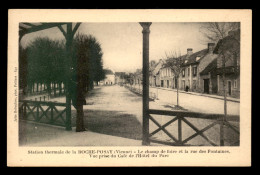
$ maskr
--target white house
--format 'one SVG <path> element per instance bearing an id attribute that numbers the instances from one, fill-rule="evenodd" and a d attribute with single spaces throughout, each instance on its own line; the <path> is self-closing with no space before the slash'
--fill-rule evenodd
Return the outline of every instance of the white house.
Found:
<path id="1" fill-rule="evenodd" d="M 104 80 L 99 82 L 100 85 L 114 85 L 115 83 L 115 75 L 112 70 L 108 69 L 104 69 L 105 73 L 105 79 Z"/>

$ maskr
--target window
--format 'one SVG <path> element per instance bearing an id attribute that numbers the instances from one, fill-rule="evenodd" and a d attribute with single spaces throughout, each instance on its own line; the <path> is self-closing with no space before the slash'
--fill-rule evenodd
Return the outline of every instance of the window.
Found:
<path id="1" fill-rule="evenodd" d="M 197 67 L 193 67 L 193 76 L 196 76 L 197 74 Z"/>
<path id="2" fill-rule="evenodd" d="M 182 71 L 182 75 L 184 78 L 185 74 L 185 69 L 183 69 Z"/>
<path id="3" fill-rule="evenodd" d="M 190 68 L 188 68 L 188 76 L 190 76 Z"/>
<path id="4" fill-rule="evenodd" d="M 234 89 L 238 88 L 237 87 L 237 80 L 234 80 Z"/>

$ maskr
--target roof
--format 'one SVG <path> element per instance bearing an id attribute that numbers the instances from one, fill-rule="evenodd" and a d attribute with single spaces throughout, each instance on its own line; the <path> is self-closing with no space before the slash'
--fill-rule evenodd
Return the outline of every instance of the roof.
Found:
<path id="1" fill-rule="evenodd" d="M 182 56 L 178 57 L 179 59 L 180 57 L 183 63 L 182 66 L 187 66 L 193 64 L 199 63 L 202 58 L 208 53 L 208 49 L 203 49 L 203 50 L 196 52 L 190 55 L 186 54 Z M 165 63 L 162 68 L 166 68 L 170 66 L 167 63 L 166 61 L 166 65 Z M 195 59 L 198 57 L 200 57 L 200 59 L 198 60 Z M 187 61 L 185 64 L 186 59 Z"/>
<path id="2" fill-rule="evenodd" d="M 105 76 L 106 75 L 113 75 L 115 74 L 111 71 L 113 70 L 108 69 L 104 69 Z"/>
<path id="3" fill-rule="evenodd" d="M 200 75 L 206 75 L 210 72 L 211 72 L 215 69 L 217 68 L 217 58 L 216 58 L 209 64 L 208 65 L 201 73 L 200 71 Z"/>
<path id="4" fill-rule="evenodd" d="M 184 65 L 184 66 L 192 64 L 199 63 L 201 59 L 202 58 L 208 53 L 208 49 L 204 49 L 202 50 L 192 54 L 189 56 L 188 57 L 186 56 L 187 61 L 188 59 L 187 63 L 182 64 Z M 200 57 L 200 59 L 198 60 L 195 59 L 198 57 Z"/>
<path id="5" fill-rule="evenodd" d="M 240 30 L 238 29 L 239 30 L 229 32 L 229 35 L 226 37 L 218 41 L 218 42 L 214 50 L 214 53 L 218 54 L 220 51 L 220 47 L 222 46 L 227 50 L 231 50 L 235 49 L 240 50 Z"/>
<path id="6" fill-rule="evenodd" d="M 153 70 L 154 72 L 155 70 L 160 63 L 164 63 L 162 59 L 161 59 L 152 66 L 149 66 L 149 70 L 152 74 Z M 157 74 L 158 74 L 158 73 L 160 69 L 160 67 L 157 72 L 154 73 Z M 163 65 L 162 64 L 162 66 L 163 66 Z"/>
<path id="7" fill-rule="evenodd" d="M 124 75 L 127 73 L 123 72 L 115 72 L 116 77 L 117 76 Z"/>

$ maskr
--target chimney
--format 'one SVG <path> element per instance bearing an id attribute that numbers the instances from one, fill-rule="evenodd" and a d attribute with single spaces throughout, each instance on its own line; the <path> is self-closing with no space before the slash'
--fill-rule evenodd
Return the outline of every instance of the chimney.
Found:
<path id="1" fill-rule="evenodd" d="M 208 53 L 211 53 L 212 54 L 214 50 L 215 44 L 216 43 L 208 43 Z"/>
<path id="2" fill-rule="evenodd" d="M 193 52 L 192 51 L 193 49 L 192 48 L 188 48 L 187 51 L 187 55 L 191 55 Z"/>

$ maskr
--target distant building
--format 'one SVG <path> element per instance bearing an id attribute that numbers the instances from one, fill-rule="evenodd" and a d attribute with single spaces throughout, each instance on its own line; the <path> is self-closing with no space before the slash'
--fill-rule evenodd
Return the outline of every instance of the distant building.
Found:
<path id="1" fill-rule="evenodd" d="M 160 70 L 162 67 L 164 63 L 165 62 L 161 59 L 156 63 L 155 61 L 151 61 L 149 67 L 149 85 L 154 87 L 154 86 L 158 87 L 156 86 L 160 86 Z"/>
<path id="2" fill-rule="evenodd" d="M 132 76 L 133 78 L 133 84 L 137 85 L 138 83 L 138 85 L 142 85 L 143 76 L 142 73 L 142 69 L 137 69 L 136 72 L 134 72 Z"/>
<path id="3" fill-rule="evenodd" d="M 166 66 L 168 65 L 164 65 L 160 68 L 159 75 L 160 82 L 159 85 L 161 87 L 170 88 L 174 88 L 176 87 L 175 83 L 175 79 L 174 74 L 170 67 Z"/>
<path id="4" fill-rule="evenodd" d="M 115 84 L 121 85 L 125 83 L 126 82 L 125 78 L 126 74 L 125 72 L 115 72 Z"/>
<path id="5" fill-rule="evenodd" d="M 99 82 L 99 85 L 114 85 L 115 83 L 115 74 L 109 69 L 104 69 L 105 75 L 105 79 Z"/>

